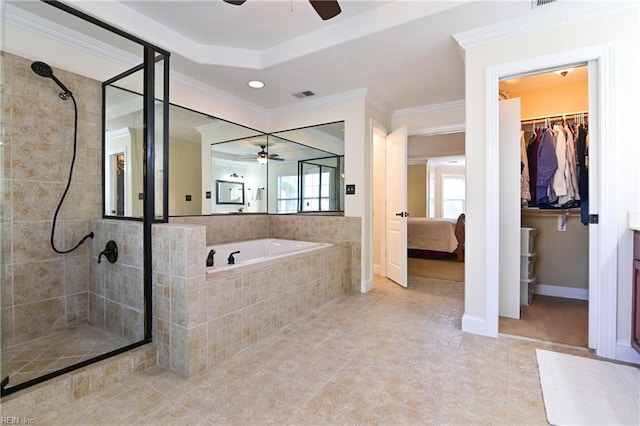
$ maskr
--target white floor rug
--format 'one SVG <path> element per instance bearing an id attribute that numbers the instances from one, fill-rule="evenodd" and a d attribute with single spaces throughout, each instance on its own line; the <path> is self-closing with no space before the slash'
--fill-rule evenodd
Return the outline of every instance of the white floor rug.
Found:
<path id="1" fill-rule="evenodd" d="M 536 352 L 547 419 L 551 425 L 640 425 L 640 368 L 537 349 Z"/>

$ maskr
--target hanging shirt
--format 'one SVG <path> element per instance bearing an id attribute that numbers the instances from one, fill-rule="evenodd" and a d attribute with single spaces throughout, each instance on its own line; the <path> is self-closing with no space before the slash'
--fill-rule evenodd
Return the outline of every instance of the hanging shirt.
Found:
<path id="1" fill-rule="evenodd" d="M 536 194 L 536 200 L 538 204 L 551 201 L 549 198 L 548 191 L 550 187 L 550 183 L 558 167 L 558 164 L 554 144 L 553 133 L 548 129 L 543 132 L 537 158 Z"/>

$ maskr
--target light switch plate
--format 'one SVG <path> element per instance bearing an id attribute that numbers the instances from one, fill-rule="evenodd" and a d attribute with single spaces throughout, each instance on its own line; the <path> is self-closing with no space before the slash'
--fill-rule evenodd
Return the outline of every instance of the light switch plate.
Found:
<path id="1" fill-rule="evenodd" d="M 346 191 L 345 191 L 347 195 L 353 195 L 356 193 L 356 189 L 355 184 L 347 184 L 346 187 Z"/>

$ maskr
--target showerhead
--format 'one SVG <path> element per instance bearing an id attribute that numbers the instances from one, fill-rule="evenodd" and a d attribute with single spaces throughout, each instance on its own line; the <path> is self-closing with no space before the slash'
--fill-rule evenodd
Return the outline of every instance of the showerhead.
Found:
<path id="1" fill-rule="evenodd" d="M 72 92 L 54 75 L 51 67 L 47 64 L 43 62 L 37 61 L 32 63 L 31 67 L 34 72 L 38 75 L 45 78 L 50 78 L 64 91 L 59 95 L 61 99 L 65 100 L 72 96 Z"/>
<path id="2" fill-rule="evenodd" d="M 53 76 L 53 72 L 50 66 L 43 62 L 37 61 L 32 63 L 31 67 L 33 71 L 41 77 L 50 78 Z"/>

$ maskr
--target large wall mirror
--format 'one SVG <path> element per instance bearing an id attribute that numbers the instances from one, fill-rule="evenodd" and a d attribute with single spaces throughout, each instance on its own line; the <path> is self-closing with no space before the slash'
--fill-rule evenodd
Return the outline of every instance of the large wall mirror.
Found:
<path id="1" fill-rule="evenodd" d="M 210 184 L 214 187 L 218 181 L 243 183 L 243 204 L 218 202 L 215 191 L 207 195 L 201 214 L 267 213 L 272 214 L 297 213 L 339 213 L 343 211 L 344 201 L 344 122 L 337 122 L 263 135 L 235 135 L 233 139 L 220 125 L 201 129 L 204 149 L 210 149 L 210 159 L 206 161 L 204 153 L 202 166 L 203 186 Z"/>
<path id="2" fill-rule="evenodd" d="M 170 105 L 169 118 L 169 159 L 168 208 L 170 216 L 198 215 L 215 213 L 216 180 L 234 181 L 233 171 L 213 177 L 211 163 L 211 144 L 240 140 L 250 137 L 263 135 L 261 140 L 266 141 L 266 136 L 258 131 L 175 105 Z M 133 87 L 138 74 L 134 74 L 105 87 L 105 216 L 142 217 L 143 184 L 142 179 L 142 106 L 142 96 Z M 156 184 L 161 186 L 164 171 L 161 162 L 156 167 Z M 222 212 L 234 210 L 228 206 Z M 263 183 L 266 187 L 266 175 Z"/>
<path id="3" fill-rule="evenodd" d="M 275 133 L 268 135 L 269 155 L 275 158 L 269 160 L 268 210 L 269 214 L 294 213 L 338 213 L 344 211 L 344 122 L 330 123 Z"/>
<path id="4" fill-rule="evenodd" d="M 344 122 L 336 122 L 268 134 L 176 105 L 170 105 L 169 118 L 169 163 L 168 204 L 169 216 L 253 213 L 274 214 L 297 213 L 341 213 L 344 208 Z M 141 76 L 134 74 L 105 87 L 105 216 L 142 217 L 143 184 L 142 179 L 142 97 L 134 88 Z M 234 199 L 230 201 L 219 193 L 219 182 L 225 182 L 227 192 L 234 188 Z M 161 185 L 164 171 L 161 163 L 156 165 L 156 181 Z"/>

